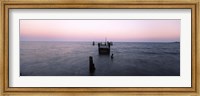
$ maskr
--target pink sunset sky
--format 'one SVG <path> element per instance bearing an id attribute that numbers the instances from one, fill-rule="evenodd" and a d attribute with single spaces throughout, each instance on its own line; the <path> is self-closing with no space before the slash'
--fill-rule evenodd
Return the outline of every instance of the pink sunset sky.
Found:
<path id="1" fill-rule="evenodd" d="M 180 41 L 180 25 L 181 21 L 179 20 L 20 20 L 20 40 L 23 41 L 91 41 L 104 41 L 106 37 L 108 39 L 107 40 L 115 42 L 169 42 Z"/>

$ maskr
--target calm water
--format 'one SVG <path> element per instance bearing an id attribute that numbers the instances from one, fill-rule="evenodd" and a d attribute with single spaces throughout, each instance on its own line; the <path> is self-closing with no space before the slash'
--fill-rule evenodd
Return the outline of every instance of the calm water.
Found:
<path id="1" fill-rule="evenodd" d="M 133 42 L 129 43 L 125 42 L 114 42 L 114 46 L 111 46 L 111 51 L 114 55 L 113 59 L 106 55 L 98 55 L 98 45 L 93 46 L 91 42 L 42 42 L 24 41 L 20 41 L 20 71 L 21 75 L 26 76 L 89 76 L 93 75 L 98 76 L 180 76 L 180 43 L 139 43 Z M 89 71 L 89 56 L 93 56 L 93 60 L 96 68 L 95 72 L 92 75 Z"/>

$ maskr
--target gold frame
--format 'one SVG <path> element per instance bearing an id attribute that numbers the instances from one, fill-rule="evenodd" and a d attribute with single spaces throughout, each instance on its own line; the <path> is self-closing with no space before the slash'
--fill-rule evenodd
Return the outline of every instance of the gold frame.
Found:
<path id="1" fill-rule="evenodd" d="M 0 73 L 1 77 L 0 78 L 2 87 L 0 88 L 2 94 L 7 96 L 7 95 L 11 96 L 20 95 L 25 95 L 23 94 L 29 95 L 33 94 L 37 95 L 41 94 L 46 95 L 50 95 L 54 94 L 59 95 L 93 95 L 91 96 L 98 95 L 153 95 L 180 95 L 182 96 L 187 95 L 196 96 L 200 95 L 199 81 L 200 81 L 199 71 L 200 69 L 198 63 L 199 65 L 199 60 L 197 59 L 199 56 L 199 49 L 200 47 L 198 43 L 198 40 L 200 40 L 199 35 L 199 18 L 198 20 L 199 14 L 199 0 L 191 1 L 190 2 L 186 1 L 160 1 L 133 1 L 135 0 L 123 1 L 111 0 L 105 1 L 101 0 L 91 1 L 70 1 L 72 0 L 66 1 L 39 1 L 35 0 L 27 1 L 22 1 L 18 0 L 14 1 L 3 0 L 3 1 L 0 0 L 1 6 L 1 29 L 2 29 L 0 33 L 0 64 L 1 71 Z M 8 36 L 9 32 L 8 27 L 8 21 L 9 9 L 11 8 L 127 8 L 125 9 L 132 8 L 165 8 L 169 9 L 184 8 L 190 8 L 192 11 L 192 87 L 190 88 L 133 88 L 80 88 L 17 88 L 13 88 L 9 87 L 8 82 L 9 81 L 8 76 L 8 59 L 9 61 L 8 52 L 9 47 L 8 44 L 9 37 Z"/>

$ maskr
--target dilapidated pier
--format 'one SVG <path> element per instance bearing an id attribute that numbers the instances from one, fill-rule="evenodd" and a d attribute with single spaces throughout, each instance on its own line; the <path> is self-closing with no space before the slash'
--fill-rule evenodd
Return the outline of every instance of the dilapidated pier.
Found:
<path id="1" fill-rule="evenodd" d="M 112 43 L 113 42 L 107 42 L 101 43 L 103 42 L 99 43 L 98 44 L 98 51 L 101 56 L 101 54 L 108 55 L 110 54 L 110 50 Z"/>

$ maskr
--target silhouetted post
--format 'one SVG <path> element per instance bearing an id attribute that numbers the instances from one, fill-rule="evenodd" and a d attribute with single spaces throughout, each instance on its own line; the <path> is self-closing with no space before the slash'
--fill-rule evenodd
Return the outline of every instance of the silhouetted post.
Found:
<path id="1" fill-rule="evenodd" d="M 113 53 L 111 56 L 111 59 L 113 59 Z"/>
<path id="2" fill-rule="evenodd" d="M 99 51 L 100 47 L 100 43 L 98 43 L 98 51 L 100 55 L 100 49 Z"/>
<path id="3" fill-rule="evenodd" d="M 108 43 L 109 49 L 111 45 L 109 41 Z"/>
<path id="4" fill-rule="evenodd" d="M 94 47 L 95 43 L 93 40 L 93 45 Z"/>
<path id="5" fill-rule="evenodd" d="M 93 62 L 93 57 L 91 55 L 89 58 L 89 67 L 90 73 L 93 73 L 95 70 L 95 66 Z"/>
<path id="6" fill-rule="evenodd" d="M 100 47 L 100 43 L 98 43 L 98 47 Z"/>

